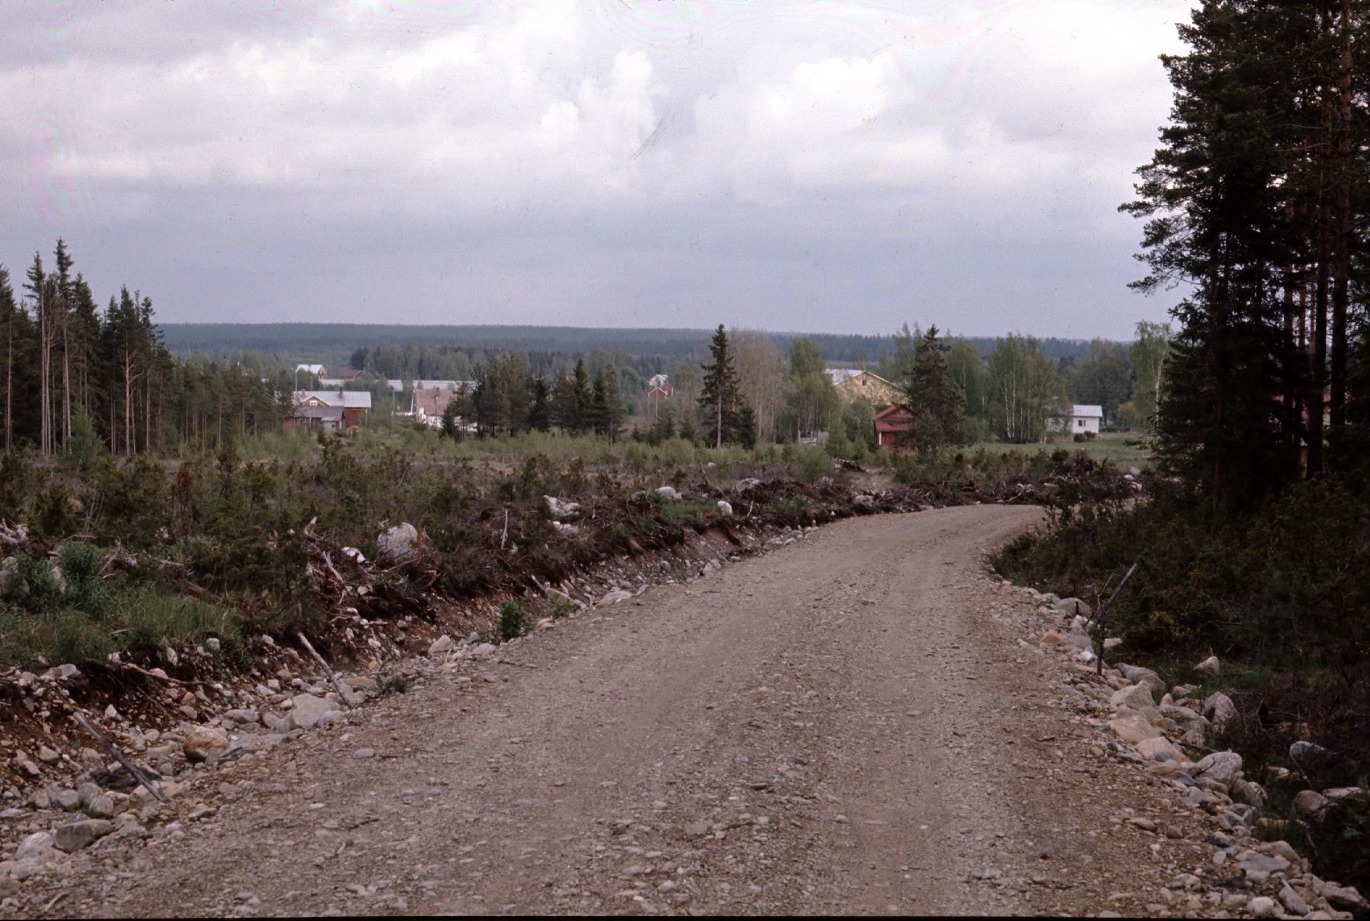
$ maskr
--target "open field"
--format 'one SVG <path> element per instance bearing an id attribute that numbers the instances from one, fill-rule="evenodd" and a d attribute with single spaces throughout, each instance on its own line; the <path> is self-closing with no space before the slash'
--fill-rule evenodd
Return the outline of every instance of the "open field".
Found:
<path id="1" fill-rule="evenodd" d="M 1042 451 L 1052 452 L 1060 449 L 1072 453 L 1082 451 L 1092 460 L 1101 463 L 1106 462 L 1125 470 L 1130 467 L 1145 468 L 1152 460 L 1150 437 L 1134 432 L 1120 433 L 1104 433 L 1089 441 L 1075 442 L 1068 437 L 1056 436 L 1044 444 L 1014 444 L 998 442 L 979 442 L 968 448 L 971 452 L 982 450 L 989 454 L 1000 455 L 1014 452 L 1032 454 Z"/>

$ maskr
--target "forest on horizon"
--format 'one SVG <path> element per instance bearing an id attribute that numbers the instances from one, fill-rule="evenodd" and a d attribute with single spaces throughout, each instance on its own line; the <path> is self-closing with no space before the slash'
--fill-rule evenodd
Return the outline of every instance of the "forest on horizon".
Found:
<path id="1" fill-rule="evenodd" d="M 283 363 L 301 362 L 346 365 L 358 348 L 418 344 L 437 348 L 476 349 L 485 351 L 540 352 L 561 357 L 597 351 L 672 361 L 705 355 L 712 330 L 652 328 L 640 329 L 544 326 L 351 324 L 345 323 L 276 323 L 254 324 L 216 323 L 159 323 L 166 349 L 178 357 L 236 358 L 245 352 L 258 352 L 275 357 Z M 757 331 L 772 338 L 786 352 L 795 340 L 806 339 L 815 344 L 828 362 L 843 365 L 876 365 L 895 352 L 896 328 L 886 335 L 875 335 Z M 1043 354 L 1051 360 L 1082 359 L 1090 354 L 1091 341 L 1053 337 L 1036 339 Z M 962 337 L 986 357 L 996 348 L 996 337 Z"/>

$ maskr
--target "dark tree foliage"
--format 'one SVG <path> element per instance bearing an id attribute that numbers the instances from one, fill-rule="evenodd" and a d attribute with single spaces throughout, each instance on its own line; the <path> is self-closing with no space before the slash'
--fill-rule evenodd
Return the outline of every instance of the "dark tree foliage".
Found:
<path id="1" fill-rule="evenodd" d="M 711 361 L 702 366 L 704 372 L 699 400 L 700 409 L 705 421 L 707 439 L 716 449 L 726 443 L 741 443 L 740 413 L 744 405 L 739 390 L 739 382 L 725 328 L 721 323 L 714 334 L 709 347 Z"/>
<path id="2" fill-rule="evenodd" d="M 531 403 L 528 416 L 528 424 L 531 429 L 542 432 L 546 432 L 550 430 L 552 418 L 551 409 L 551 392 L 544 376 L 536 375 L 532 380 L 530 384 Z"/>
<path id="3" fill-rule="evenodd" d="M 1364 262 L 1366 202 L 1366 3 L 1342 0 L 1204 0 L 1181 31 L 1190 52 L 1162 58 L 1174 89 L 1174 107 L 1153 160 L 1139 170 L 1138 199 L 1122 209 L 1146 219 L 1142 258 L 1151 272 L 1134 286 L 1147 291 L 1184 283 L 1192 290 L 1172 312 L 1181 325 L 1158 412 L 1159 447 L 1162 464 L 1221 508 L 1234 509 L 1285 487 L 1304 461 L 1309 476 L 1328 469 L 1324 415 L 1335 429 L 1345 426 L 1351 326 L 1363 310 L 1358 269 Z"/>
<path id="4" fill-rule="evenodd" d="M 946 357 L 950 347 L 940 339 L 938 328 L 934 325 L 916 339 L 909 374 L 905 382 L 905 391 L 915 422 L 905 437 L 921 451 L 930 451 L 949 445 L 956 445 L 965 443 L 965 398 L 960 386 L 951 374 Z"/>

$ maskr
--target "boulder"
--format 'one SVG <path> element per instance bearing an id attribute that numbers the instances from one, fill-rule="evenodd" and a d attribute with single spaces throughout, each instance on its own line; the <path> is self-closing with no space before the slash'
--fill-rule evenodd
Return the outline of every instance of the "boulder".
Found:
<path id="1" fill-rule="evenodd" d="M 1308 914 L 1312 909 L 1303 897 L 1292 887 L 1286 882 L 1279 893 L 1278 897 L 1288 913 L 1301 917 Z"/>
<path id="2" fill-rule="evenodd" d="M 1363 916 L 1370 911 L 1370 905 L 1356 888 L 1338 886 L 1332 883 L 1324 883 L 1321 888 L 1322 895 L 1332 907 L 1358 915 Z"/>
<path id="3" fill-rule="evenodd" d="M 1191 773 L 1196 779 L 1205 779 L 1229 786 L 1241 776 L 1243 762 L 1240 754 L 1229 751 L 1211 753 L 1196 763 Z"/>
<path id="4" fill-rule="evenodd" d="M 1305 819 L 1315 819 L 1320 817 L 1330 804 L 1329 799 L 1316 791 L 1310 789 L 1306 789 L 1299 792 L 1294 798 L 1292 805 L 1296 814 Z"/>
<path id="5" fill-rule="evenodd" d="M 406 522 L 386 530 L 377 537 L 378 554 L 382 561 L 394 564 L 412 561 L 417 557 L 422 544 L 419 532 L 412 524 Z"/>
<path id="6" fill-rule="evenodd" d="M 1291 862 L 1284 857 L 1253 852 L 1245 852 L 1240 855 L 1236 864 L 1246 873 L 1264 874 L 1285 873 L 1291 868 Z"/>
<path id="7" fill-rule="evenodd" d="M 725 517 L 730 517 L 735 513 L 732 506 L 727 500 L 718 500 L 717 506 L 720 516 Z"/>
<path id="8" fill-rule="evenodd" d="M 634 597 L 632 593 L 620 588 L 615 588 L 602 597 L 596 604 L 596 606 L 605 606 L 615 604 Z"/>
<path id="9" fill-rule="evenodd" d="M 1119 668 L 1124 677 L 1129 681 L 1135 684 L 1145 684 L 1149 686 L 1154 697 L 1158 698 L 1166 692 L 1166 684 L 1155 671 L 1142 667 L 1123 663 Z"/>
<path id="10" fill-rule="evenodd" d="M 194 725 L 186 728 L 181 734 L 182 753 L 188 762 L 204 762 L 213 751 L 222 751 L 228 748 L 230 740 L 226 731 L 222 727 L 205 725 Z"/>
<path id="11" fill-rule="evenodd" d="M 1215 726 L 1221 726 L 1237 716 L 1237 708 L 1229 696 L 1220 691 L 1212 694 L 1203 702 L 1202 709 L 1203 713 Z"/>
<path id="12" fill-rule="evenodd" d="M 579 514 L 581 509 L 580 504 L 573 501 L 567 501 L 545 495 L 544 499 L 552 516 L 559 519 L 573 517 Z"/>
<path id="13" fill-rule="evenodd" d="M 1052 606 L 1061 616 L 1066 617 L 1080 616 L 1087 620 L 1093 615 L 1091 606 L 1075 596 L 1057 600 Z"/>
<path id="14" fill-rule="evenodd" d="M 1135 746 L 1144 739 L 1155 738 L 1161 735 L 1160 731 L 1149 722 L 1143 715 L 1131 713 L 1117 717 L 1109 722 L 1109 726 L 1122 742 Z"/>
<path id="15" fill-rule="evenodd" d="M 113 823 L 104 819 L 82 818 L 58 826 L 54 836 L 54 843 L 57 848 L 71 854 L 88 846 L 100 838 L 111 833 L 114 828 Z"/>
<path id="16" fill-rule="evenodd" d="M 335 716 L 339 711 L 338 707 L 331 701 L 308 694 L 299 694 L 292 698 L 293 705 L 287 717 L 291 729 L 308 729 Z"/>
<path id="17" fill-rule="evenodd" d="M 449 635 L 443 634 L 433 641 L 430 645 L 428 651 L 428 656 L 435 656 L 442 655 L 454 649 L 456 645 L 452 638 Z"/>
<path id="18" fill-rule="evenodd" d="M 1116 710 L 1124 707 L 1134 710 L 1138 710 L 1155 705 L 1151 687 L 1145 684 L 1137 684 L 1127 686 L 1114 692 L 1111 696 L 1109 702 L 1111 707 Z"/>
<path id="19" fill-rule="evenodd" d="M 68 789 L 57 789 L 49 793 L 49 804 L 66 812 L 73 812 L 81 808 L 84 804 L 80 795 L 76 790 Z"/>
<path id="20" fill-rule="evenodd" d="M 1221 670 L 1221 663 L 1217 656 L 1210 656 L 1194 666 L 1194 670 L 1202 674 L 1213 676 L 1220 674 Z"/>
<path id="21" fill-rule="evenodd" d="M 30 835 L 21 842 L 14 856 L 10 872 L 15 879 L 21 881 L 40 874 L 49 861 L 61 856 L 55 849 L 55 840 L 53 834 L 46 832 L 38 832 Z"/>
<path id="22" fill-rule="evenodd" d="M 1289 748 L 1289 756 L 1292 761 L 1299 762 L 1317 763 L 1327 760 L 1331 753 L 1328 749 L 1314 743 L 1300 740 L 1292 743 Z"/>
<path id="23" fill-rule="evenodd" d="M 1179 749 L 1163 736 L 1150 737 L 1134 744 L 1134 748 L 1147 761 L 1184 763 L 1188 760 Z"/>
<path id="24" fill-rule="evenodd" d="M 1259 809 L 1264 806 L 1266 799 L 1265 791 L 1260 785 L 1243 778 L 1233 781 L 1230 790 L 1230 795 L 1236 800 L 1247 804 Z"/>
<path id="25" fill-rule="evenodd" d="M 668 486 L 663 486 L 656 489 L 656 494 L 667 501 L 678 501 L 681 497 L 680 493 L 675 488 Z"/>

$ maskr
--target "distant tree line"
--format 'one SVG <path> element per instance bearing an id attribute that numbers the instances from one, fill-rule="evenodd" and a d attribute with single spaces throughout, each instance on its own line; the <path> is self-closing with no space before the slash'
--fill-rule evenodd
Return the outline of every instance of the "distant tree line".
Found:
<path id="1" fill-rule="evenodd" d="M 110 452 L 127 455 L 168 446 L 186 439 L 216 443 L 235 431 L 245 432 L 279 424 L 279 408 L 272 389 L 240 367 L 209 361 L 177 362 L 166 349 L 153 319 L 152 298 L 123 287 L 101 312 L 89 284 L 74 268 L 74 261 L 63 240 L 57 240 L 50 271 L 37 252 L 15 291 L 8 269 L 0 264 L 0 447 L 7 451 L 28 443 L 46 457 L 64 450 L 88 449 L 101 442 Z"/>
<path id="2" fill-rule="evenodd" d="M 165 345 L 172 354 L 185 358 L 201 355 L 231 361 L 248 351 L 265 355 L 288 367 L 299 360 L 366 370 L 387 378 L 470 379 L 470 373 L 452 373 L 463 366 L 447 364 L 446 373 L 427 373 L 442 370 L 444 362 L 461 362 L 458 353 L 465 353 L 465 370 L 503 352 L 528 353 L 533 370 L 550 374 L 552 363 L 572 363 L 577 356 L 586 356 L 592 371 L 598 366 L 594 354 L 617 356 L 620 367 L 631 364 L 643 378 L 669 371 L 680 361 L 702 361 L 712 330 L 352 324 L 322 322 L 267 324 L 162 324 Z M 796 341 L 808 341 L 830 363 L 873 368 L 889 357 L 895 344 L 891 335 L 808 334 L 760 332 L 786 355 Z M 1090 341 L 1047 337 L 1038 339 L 1039 349 L 1051 360 L 1083 358 L 1090 350 Z M 995 337 L 966 337 L 966 341 L 984 357 L 995 348 Z"/>

